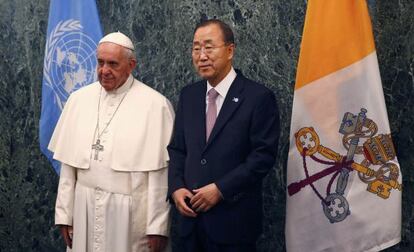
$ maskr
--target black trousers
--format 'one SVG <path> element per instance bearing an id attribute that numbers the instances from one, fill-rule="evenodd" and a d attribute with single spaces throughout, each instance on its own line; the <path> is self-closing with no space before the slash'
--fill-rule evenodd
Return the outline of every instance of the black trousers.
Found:
<path id="1" fill-rule="evenodd" d="M 181 238 L 181 243 L 182 249 L 179 251 L 188 252 L 256 252 L 256 244 L 222 244 L 216 243 L 209 238 L 205 231 L 204 222 L 200 219 L 198 219 L 194 231 L 189 236 Z"/>

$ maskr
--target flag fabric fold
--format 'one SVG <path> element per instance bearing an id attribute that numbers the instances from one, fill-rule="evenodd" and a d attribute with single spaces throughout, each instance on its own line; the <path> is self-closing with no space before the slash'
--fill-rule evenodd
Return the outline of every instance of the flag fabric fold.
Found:
<path id="1" fill-rule="evenodd" d="M 378 251 L 396 244 L 401 240 L 401 204 L 402 176 L 392 141 L 379 71 L 370 18 L 365 0 L 309 0 L 306 15 L 296 79 L 293 104 L 287 174 L 286 239 L 286 251 Z"/>
<path id="2" fill-rule="evenodd" d="M 42 89 L 42 103 L 41 116 L 39 126 L 39 133 L 40 149 L 52 164 L 58 174 L 60 170 L 60 165 L 58 161 L 53 160 L 52 154 L 47 148 L 52 134 L 68 96 L 74 91 L 81 87 L 96 81 L 96 56 L 95 56 L 97 44 L 102 36 L 102 32 L 95 0 L 79 0 L 67 1 L 51 0 L 50 5 L 44 62 Z"/>

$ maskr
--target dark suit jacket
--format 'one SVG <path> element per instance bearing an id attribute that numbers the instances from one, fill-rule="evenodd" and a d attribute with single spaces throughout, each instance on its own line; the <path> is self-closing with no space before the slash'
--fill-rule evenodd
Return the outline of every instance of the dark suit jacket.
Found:
<path id="1" fill-rule="evenodd" d="M 272 167 L 275 161 L 279 131 L 279 117 L 274 93 L 264 86 L 245 78 L 239 71 L 227 94 L 209 139 L 206 144 L 206 81 L 201 81 L 185 87 L 181 91 L 173 136 L 168 149 L 170 157 L 169 170 L 169 195 L 180 188 L 195 189 L 214 182 L 221 192 L 224 199 L 206 213 L 198 214 L 197 219 L 180 216 L 178 218 L 179 234 L 186 237 L 193 230 L 195 221 L 204 221 L 207 235 L 215 242 L 229 244 L 252 243 L 256 240 L 262 229 L 262 179 Z"/>

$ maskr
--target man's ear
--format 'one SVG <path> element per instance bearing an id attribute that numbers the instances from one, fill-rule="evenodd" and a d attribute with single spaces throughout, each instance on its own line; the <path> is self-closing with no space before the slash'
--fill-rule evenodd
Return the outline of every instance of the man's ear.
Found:
<path id="1" fill-rule="evenodd" d="M 235 50 L 235 44 L 233 43 L 229 45 L 228 44 L 227 49 L 229 57 L 228 59 L 230 60 L 233 59 Z"/>
<path id="2" fill-rule="evenodd" d="M 135 69 L 137 63 L 136 59 L 130 59 L 129 62 L 129 64 L 131 72 Z"/>

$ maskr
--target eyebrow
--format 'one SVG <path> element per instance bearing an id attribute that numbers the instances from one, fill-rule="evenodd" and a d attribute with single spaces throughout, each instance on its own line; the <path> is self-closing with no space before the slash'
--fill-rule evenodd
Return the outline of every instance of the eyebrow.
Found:
<path id="1" fill-rule="evenodd" d="M 213 40 L 209 39 L 203 41 L 202 42 L 198 41 L 193 41 L 193 44 L 198 44 L 205 43 L 203 44 L 209 43 L 213 43 Z"/>

